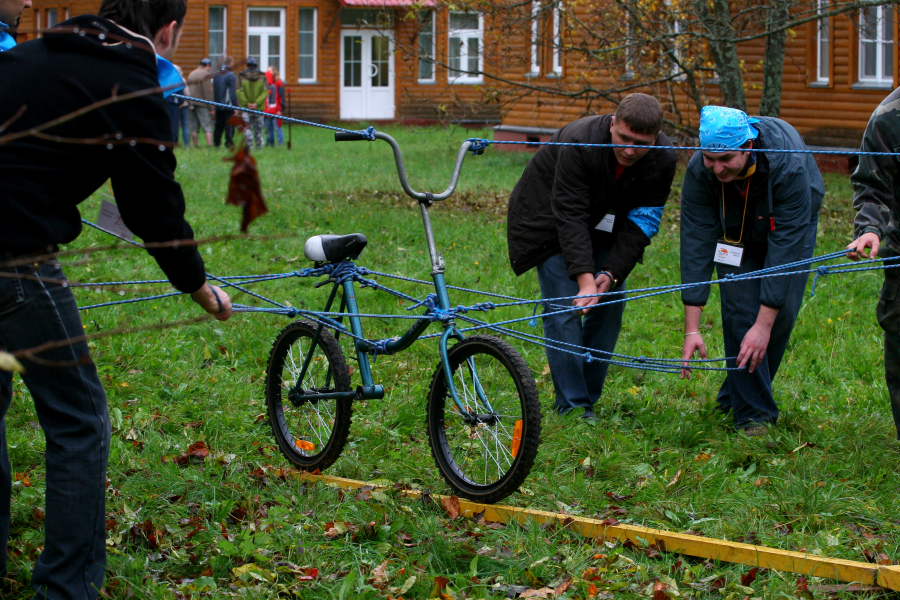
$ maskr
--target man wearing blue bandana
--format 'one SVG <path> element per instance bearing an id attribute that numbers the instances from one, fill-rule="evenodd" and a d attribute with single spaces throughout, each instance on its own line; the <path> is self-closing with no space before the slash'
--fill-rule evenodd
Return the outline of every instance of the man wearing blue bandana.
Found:
<path id="1" fill-rule="evenodd" d="M 148 92 L 128 100 L 96 108 L 46 130 L 44 138 L 27 135 L 0 145 L 0 180 L 4 181 L 0 202 L 0 260 L 3 272 L 16 274 L 0 278 L 0 348 L 10 352 L 36 348 L 47 342 L 67 342 L 59 347 L 22 358 L 23 380 L 30 392 L 46 439 L 45 541 L 31 577 L 36 599 L 95 600 L 103 584 L 105 564 L 105 496 L 110 427 L 105 394 L 90 356 L 78 310 L 55 253 L 59 245 L 73 241 L 82 230 L 78 205 L 109 179 L 124 223 L 151 246 L 149 250 L 174 287 L 187 294 L 206 311 L 223 320 L 232 314 L 228 295 L 206 282 L 204 263 L 192 241 L 194 232 L 184 218 L 184 197 L 173 175 L 176 166 L 166 105 L 159 87 L 180 86 L 167 63 L 176 48 L 186 10 L 185 0 L 104 0 L 98 16 L 80 16 L 62 23 L 39 38 L 0 54 L 0 71 L 9 85 L 0 86 L 0 121 L 8 124 L 6 133 L 26 132 L 117 94 Z M 6 447 L 5 416 L 12 398 L 12 374 L 0 370 L 0 577 L 5 576 L 10 517 L 11 467 Z"/>
<path id="2" fill-rule="evenodd" d="M 624 303 L 603 304 L 598 295 L 626 289 L 626 279 L 657 232 L 674 175 L 676 156 L 673 150 L 632 147 L 644 145 L 671 145 L 669 138 L 660 131 L 663 114 L 657 99 L 641 93 L 625 96 L 614 114 L 586 117 L 566 125 L 552 137 L 551 142 L 574 143 L 570 146 L 544 145 L 531 160 L 509 198 L 507 243 L 511 265 L 517 276 L 535 267 L 544 300 L 577 296 L 574 300 L 545 301 L 544 313 L 559 313 L 574 305 L 584 310 L 545 315 L 543 322 L 545 336 L 552 341 L 547 356 L 555 391 L 555 408 L 561 415 L 583 408 L 583 417 L 591 422 L 597 420 L 592 409 L 602 394 L 609 362 L 621 328 Z M 603 144 L 609 147 L 589 147 L 576 144 Z M 585 348 L 593 350 L 590 359 L 584 358 Z"/>
<path id="3" fill-rule="evenodd" d="M 0 52 L 6 51 L 16 46 L 16 40 L 12 32 L 18 27 L 20 18 L 25 8 L 29 8 L 32 4 L 31 0 L 0 0 Z"/>
<path id="4" fill-rule="evenodd" d="M 812 257 L 814 251 L 819 211 L 824 193 L 824 182 L 811 153 L 765 153 L 765 149 L 806 149 L 798 132 L 785 121 L 772 117 L 751 118 L 741 110 L 719 106 L 707 106 L 701 111 L 700 144 L 704 149 L 691 158 L 683 182 L 681 224 L 681 275 L 685 285 L 710 280 L 714 265 L 719 279 Z M 728 366 L 739 369 L 728 372 L 717 396 L 719 410 L 732 411 L 735 427 L 749 435 L 763 435 L 780 415 L 771 385 L 781 362 L 803 298 L 807 275 L 733 281 L 720 285 L 722 323 Z M 686 289 L 682 293 L 685 315 L 684 359 L 708 356 L 700 319 L 709 294 L 709 285 Z M 688 378 L 691 369 L 685 367 L 681 375 Z"/>

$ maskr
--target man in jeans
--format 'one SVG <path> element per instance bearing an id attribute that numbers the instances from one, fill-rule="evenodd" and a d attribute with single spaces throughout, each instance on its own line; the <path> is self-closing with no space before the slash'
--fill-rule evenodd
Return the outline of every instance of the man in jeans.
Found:
<path id="1" fill-rule="evenodd" d="M 226 104 L 233 106 L 238 105 L 237 88 L 238 80 L 232 69 L 233 59 L 226 56 L 218 74 L 213 78 L 214 102 Z M 234 127 L 227 123 L 234 113 L 234 109 L 219 107 L 215 107 L 214 144 L 217 148 L 221 145 L 223 132 L 225 136 L 225 145 L 229 148 L 233 147 Z"/>
<path id="2" fill-rule="evenodd" d="M 31 576 L 36 599 L 94 600 L 103 586 L 105 563 L 105 490 L 110 431 L 105 394 L 91 358 L 76 304 L 54 253 L 58 245 L 73 241 L 82 230 L 77 206 L 109 179 L 125 224 L 151 246 L 149 250 L 175 288 L 186 293 L 206 311 L 225 321 L 232 314 L 228 295 L 206 282 L 204 264 L 194 244 L 192 227 L 184 220 L 184 197 L 174 177 L 175 162 L 168 116 L 163 94 L 154 92 L 87 112 L 53 128 L 54 135 L 75 140 L 105 136 L 117 141 L 109 146 L 58 142 L 27 135 L 0 146 L 0 177 L 4 182 L 0 205 L 0 333 L 0 349 L 18 353 L 46 440 L 46 509 L 44 546 Z M 104 0 L 98 16 L 77 16 L 39 38 L 0 54 L 0 72 L 6 80 L 18 83 L 0 87 L 0 115 L 14 115 L 24 106 L 28 108 L 8 124 L 8 133 L 27 131 L 89 105 L 92 100 L 157 88 L 171 81 L 172 67 L 165 57 L 174 54 L 186 10 L 185 0 Z M 10 519 L 11 468 L 6 442 L 5 416 L 12 400 L 12 374 L 0 370 L 0 576 L 5 576 Z M 124 42 L 109 45 L 110 38 Z"/>
<path id="3" fill-rule="evenodd" d="M 548 349 L 547 354 L 556 394 L 556 411 L 565 414 L 582 407 L 584 419 L 595 421 L 593 407 L 601 395 L 607 373 L 609 353 L 613 352 L 621 326 L 624 303 L 596 307 L 600 294 L 625 288 L 625 281 L 658 229 L 675 171 L 676 157 L 672 149 L 630 148 L 634 145 L 671 145 L 668 137 L 660 131 L 663 113 L 657 99 L 645 94 L 631 94 L 622 100 L 614 115 L 585 117 L 567 125 L 554 135 L 551 142 L 613 144 L 621 147 L 544 146 L 534 155 L 510 197 L 508 215 L 508 241 L 510 262 L 517 276 L 536 266 L 542 297 L 546 299 L 580 296 L 573 301 L 545 302 L 544 312 L 558 312 L 574 305 L 584 310 L 544 317 L 544 333 L 559 349 Z M 593 360 L 584 359 L 582 347 L 591 348 Z"/>

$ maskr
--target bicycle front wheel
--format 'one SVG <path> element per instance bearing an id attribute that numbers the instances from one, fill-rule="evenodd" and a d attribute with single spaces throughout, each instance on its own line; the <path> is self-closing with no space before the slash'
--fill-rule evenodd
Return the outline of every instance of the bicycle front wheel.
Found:
<path id="1" fill-rule="evenodd" d="M 351 421 L 351 398 L 337 396 L 350 390 L 350 375 L 343 352 L 333 335 L 310 321 L 298 320 L 283 329 L 274 342 L 269 359 L 266 376 L 266 393 L 268 417 L 274 435 L 283 454 L 295 465 L 304 470 L 323 470 L 335 462 L 341 453 L 347 440 Z"/>
<path id="2" fill-rule="evenodd" d="M 453 346 L 448 353 L 452 382 L 459 404 L 455 401 L 442 364 L 438 365 L 431 384 L 427 418 L 430 445 L 434 459 L 445 480 L 459 495 L 476 501 L 490 503 L 496 502 L 516 491 L 528 474 L 535 460 L 540 438 L 541 415 L 536 387 L 532 373 L 524 360 L 511 345 L 494 336 L 473 336 Z"/>

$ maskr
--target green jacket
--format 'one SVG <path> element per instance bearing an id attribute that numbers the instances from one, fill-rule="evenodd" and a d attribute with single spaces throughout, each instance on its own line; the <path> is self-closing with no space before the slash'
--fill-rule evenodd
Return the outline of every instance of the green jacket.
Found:
<path id="1" fill-rule="evenodd" d="M 238 100 L 240 105 L 246 107 L 251 104 L 255 104 L 257 109 L 263 110 L 267 98 L 268 92 L 265 79 L 262 73 L 257 69 L 252 70 L 248 69 L 240 73 L 240 84 L 237 91 Z"/>
<path id="2" fill-rule="evenodd" d="M 858 212 L 854 222 L 856 236 L 869 232 L 875 232 L 891 250 L 900 251 L 900 233 L 898 226 L 900 219 L 900 156 L 868 156 L 864 155 L 859 157 L 858 165 L 851 176 L 854 193 L 854 207 Z M 885 98 L 871 115 L 861 143 L 861 150 L 868 152 L 897 152 L 900 147 L 900 87 Z"/>

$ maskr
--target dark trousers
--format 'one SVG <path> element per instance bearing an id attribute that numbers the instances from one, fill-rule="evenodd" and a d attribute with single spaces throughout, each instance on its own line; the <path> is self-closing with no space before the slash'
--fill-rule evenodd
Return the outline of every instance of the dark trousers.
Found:
<path id="1" fill-rule="evenodd" d="M 734 425 L 739 428 L 750 426 L 755 423 L 775 423 L 780 413 L 771 387 L 784 355 L 803 300 L 808 274 L 786 277 L 788 288 L 784 304 L 779 311 L 772 329 L 766 355 L 752 374 L 746 370 L 729 371 L 719 391 L 718 401 L 721 408 L 733 411 Z M 726 356 L 737 357 L 745 334 L 755 323 L 760 307 L 760 290 L 763 279 L 729 281 L 720 285 L 721 310 Z M 743 273 L 764 268 L 764 258 L 757 259 L 745 253 L 743 262 L 740 268 L 717 264 L 718 279 L 724 279 L 729 273 Z M 799 260 L 811 257 L 814 253 L 817 221 L 808 226 L 804 234 L 804 244 L 801 254 L 793 259 Z M 731 358 L 726 365 L 733 368 L 737 366 L 735 360 Z"/>
<path id="2" fill-rule="evenodd" d="M 106 398 L 85 342 L 77 342 L 41 352 L 32 360 L 22 357 L 24 383 L 31 393 L 46 441 L 46 464 L 45 545 L 34 569 L 32 583 L 39 599 L 94 600 L 103 583 L 105 563 L 105 487 L 110 434 Z M 69 288 L 54 282 L 64 279 L 63 271 L 55 261 L 38 266 L 3 267 L 3 271 L 14 275 L 0 277 L 0 348 L 10 351 L 33 348 L 47 342 L 66 341 L 84 334 L 77 307 Z M 6 417 L 12 398 L 12 378 L 10 372 L 0 371 L 0 573 L 5 573 L 11 510 L 10 500 L 12 471 L 6 441 Z"/>
<path id="3" fill-rule="evenodd" d="M 890 398 L 894 420 L 897 431 L 898 439 L 900 439 L 900 267 L 884 269 L 885 278 L 876 312 L 879 323 L 884 331 L 885 349 L 884 354 L 886 382 Z M 886 256 L 892 256 L 893 252 L 882 252 Z"/>
<path id="4" fill-rule="evenodd" d="M 215 121 L 213 137 L 214 145 L 218 148 L 221 144 L 223 131 L 225 135 L 225 143 L 226 147 L 232 147 L 234 143 L 233 141 L 234 133 L 234 127 L 228 124 L 228 120 L 235 112 L 230 109 L 223 109 L 215 108 Z"/>
<path id="5" fill-rule="evenodd" d="M 609 359 L 608 353 L 613 352 L 621 327 L 624 310 L 624 302 L 592 309 L 585 315 L 573 311 L 542 318 L 545 337 L 561 343 L 562 348 L 581 354 L 587 351 L 570 347 L 565 344 L 598 350 L 596 356 Z M 579 407 L 590 408 L 596 403 L 602 393 L 609 364 L 604 360 L 587 360 L 582 356 L 547 348 L 547 357 L 556 394 L 555 405 L 556 410 L 564 413 Z M 549 258 L 537 268 L 542 297 L 546 299 L 578 295 L 578 285 L 568 274 L 564 257 L 560 254 Z M 544 303 L 544 314 L 572 307 L 571 300 Z M 595 268 L 600 271 L 606 250 L 595 251 Z M 626 285 L 623 281 L 616 290 L 624 290 Z"/>

